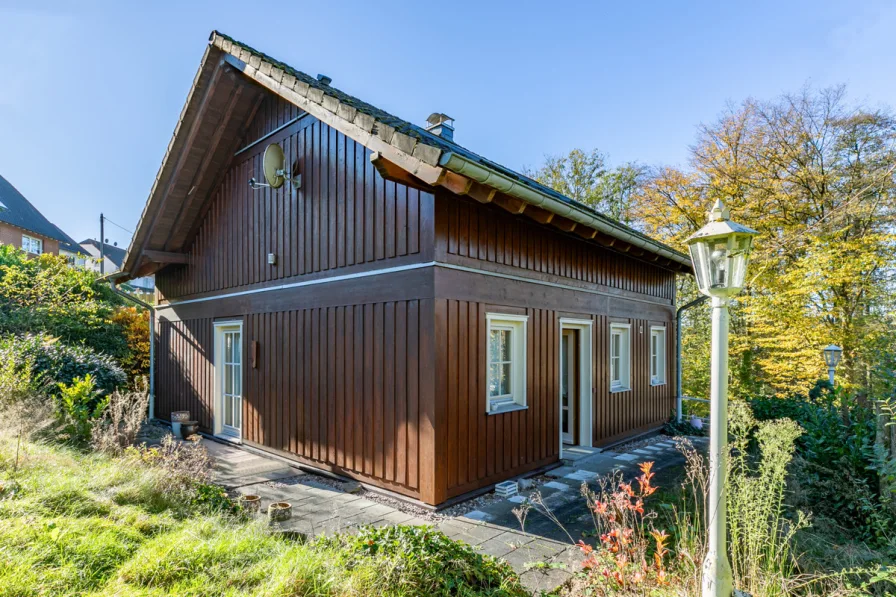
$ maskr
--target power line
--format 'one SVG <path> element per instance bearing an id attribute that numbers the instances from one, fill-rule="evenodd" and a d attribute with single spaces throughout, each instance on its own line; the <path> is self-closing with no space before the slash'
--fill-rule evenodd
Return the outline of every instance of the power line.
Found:
<path id="1" fill-rule="evenodd" d="M 133 231 L 128 229 L 121 225 L 111 220 L 107 217 L 103 217 L 106 222 L 114 225 L 126 232 L 133 234 Z"/>

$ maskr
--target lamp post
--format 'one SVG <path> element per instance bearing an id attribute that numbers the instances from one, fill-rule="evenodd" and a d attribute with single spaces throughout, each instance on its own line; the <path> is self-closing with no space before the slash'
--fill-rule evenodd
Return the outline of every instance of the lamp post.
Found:
<path id="1" fill-rule="evenodd" d="M 834 386 L 834 380 L 835 370 L 842 356 L 842 349 L 836 345 L 832 344 L 824 348 L 822 352 L 826 365 L 827 363 L 829 377 L 829 381 L 832 387 Z"/>
<path id="2" fill-rule="evenodd" d="M 700 292 L 710 297 L 712 301 L 712 346 L 710 412 L 710 482 L 707 518 L 709 527 L 708 550 L 703 564 L 702 583 L 702 597 L 731 597 L 733 586 L 732 573 L 727 554 L 727 521 L 725 484 L 728 451 L 727 442 L 728 338 L 729 320 L 728 303 L 743 287 L 753 236 L 758 233 L 750 228 L 730 221 L 729 210 L 718 199 L 708 215 L 709 222 L 687 240 Z"/>

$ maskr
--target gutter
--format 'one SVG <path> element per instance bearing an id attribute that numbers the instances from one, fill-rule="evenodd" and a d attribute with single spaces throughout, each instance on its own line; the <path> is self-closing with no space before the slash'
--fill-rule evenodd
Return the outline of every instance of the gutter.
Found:
<path id="1" fill-rule="evenodd" d="M 682 419 L 682 404 L 683 400 L 682 391 L 682 371 L 681 364 L 682 360 L 681 321 L 683 312 L 704 303 L 709 297 L 705 295 L 700 295 L 699 297 L 684 305 L 677 310 L 676 315 L 676 374 L 677 378 L 676 391 L 676 419 L 677 423 L 681 423 Z"/>
<path id="2" fill-rule="evenodd" d="M 124 292 L 117 287 L 116 279 L 111 276 L 106 278 L 100 278 L 108 281 L 114 293 L 148 310 L 150 314 L 149 325 L 150 351 L 149 352 L 149 389 L 148 420 L 154 419 L 155 395 L 155 331 L 156 311 L 154 306 Z"/>
<path id="3" fill-rule="evenodd" d="M 690 268 L 692 264 L 689 257 L 658 242 L 635 233 L 624 226 L 607 219 L 598 217 L 584 208 L 560 200 L 547 194 L 536 190 L 494 170 L 485 167 L 481 164 L 452 152 L 444 152 L 439 159 L 439 165 L 449 170 L 465 176 L 473 180 L 531 204 L 541 207 L 583 225 L 588 226 L 618 239 L 660 255 Z"/>

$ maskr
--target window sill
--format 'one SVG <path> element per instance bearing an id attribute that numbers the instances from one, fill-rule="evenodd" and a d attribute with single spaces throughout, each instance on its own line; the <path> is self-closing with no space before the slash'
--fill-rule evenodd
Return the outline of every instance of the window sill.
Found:
<path id="1" fill-rule="evenodd" d="M 528 405 L 523 405 L 513 404 L 515 405 L 504 406 L 499 408 L 495 410 L 491 410 L 486 413 L 488 415 L 495 415 L 524 410 L 528 410 Z"/>
<path id="2" fill-rule="evenodd" d="M 631 388 L 627 387 L 619 387 L 617 388 L 611 388 L 610 391 L 611 394 L 615 394 L 627 392 L 631 391 Z"/>
<path id="3" fill-rule="evenodd" d="M 653 382 L 653 381 L 649 384 L 653 387 L 666 385 L 666 383 L 667 382 L 663 381 Z"/>

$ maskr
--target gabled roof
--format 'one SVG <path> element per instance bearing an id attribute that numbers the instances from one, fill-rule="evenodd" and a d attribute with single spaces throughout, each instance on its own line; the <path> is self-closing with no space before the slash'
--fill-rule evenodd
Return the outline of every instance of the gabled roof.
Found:
<path id="1" fill-rule="evenodd" d="M 81 247 L 88 245 L 94 247 L 98 252 L 102 251 L 107 259 L 108 258 L 119 270 L 122 267 L 126 253 L 126 250 L 120 247 L 106 243 L 102 243 L 96 239 L 88 238 L 79 243 Z"/>
<path id="2" fill-rule="evenodd" d="M 164 235 L 153 229 L 158 220 L 183 221 L 183 212 L 192 208 L 164 208 L 167 197 L 163 187 L 180 185 L 180 194 L 174 197 L 173 203 L 192 201 L 184 192 L 196 178 L 194 169 L 183 173 L 184 155 L 191 151 L 190 144 L 201 144 L 201 114 L 223 112 L 220 105 L 205 111 L 204 106 L 221 94 L 214 83 L 222 71 L 239 73 L 242 79 L 283 98 L 371 150 L 373 163 L 384 177 L 423 187 L 442 186 L 457 194 L 466 195 L 482 202 L 493 202 L 515 213 L 526 213 L 543 222 L 551 222 L 558 227 L 623 251 L 655 261 L 673 269 L 691 271 L 689 257 L 651 238 L 517 172 L 485 158 L 459 145 L 341 91 L 229 37 L 215 31 L 211 35 L 209 45 L 125 260 L 123 269 L 127 275 L 139 275 L 157 269 L 183 249 L 189 233 L 175 232 Z M 209 136 L 213 131 L 234 130 L 232 120 L 210 121 L 205 124 Z M 178 173 L 186 182 L 177 182 Z"/>
<path id="3" fill-rule="evenodd" d="M 60 251 L 66 251 L 73 254 L 84 253 L 83 249 L 73 238 L 69 236 L 56 225 L 54 223 L 54 226 L 59 233 L 66 240 L 59 240 L 59 247 Z"/>
<path id="4" fill-rule="evenodd" d="M 60 247 L 65 249 L 64 245 L 71 245 L 77 248 L 77 243 L 40 213 L 15 187 L 0 175 L 0 221 L 34 233 L 41 236 L 59 241 Z"/>

